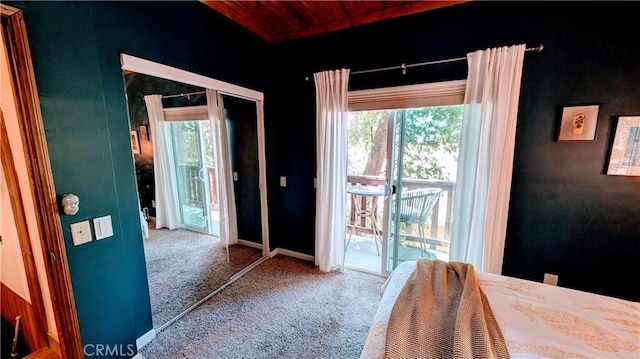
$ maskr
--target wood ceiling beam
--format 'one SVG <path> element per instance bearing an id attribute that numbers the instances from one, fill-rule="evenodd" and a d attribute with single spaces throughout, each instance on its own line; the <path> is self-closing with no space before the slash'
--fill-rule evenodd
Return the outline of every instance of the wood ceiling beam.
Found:
<path id="1" fill-rule="evenodd" d="M 343 1 L 318 1 L 318 3 L 322 5 L 327 12 L 329 14 L 335 18 L 333 19 L 342 19 L 348 17 L 347 11 L 343 5 Z"/>
<path id="2" fill-rule="evenodd" d="M 387 8 L 380 11 L 368 13 L 346 19 L 339 20 L 328 23 L 283 33 L 272 34 L 272 38 L 274 42 L 283 41 L 289 39 L 296 39 L 316 35 L 322 33 L 343 29 L 375 22 L 377 21 L 395 18 L 402 16 L 463 3 L 471 0 L 454 0 L 452 1 L 422 1 L 408 2 L 403 5 Z"/>
<path id="3" fill-rule="evenodd" d="M 199 0 L 203 3 L 238 24 L 248 29 L 252 32 L 270 43 L 274 41 L 272 35 L 261 28 L 255 25 L 253 21 L 240 14 L 227 5 L 225 1 L 211 0 Z"/>
<path id="4" fill-rule="evenodd" d="M 374 12 L 381 11 L 385 9 L 385 4 L 381 1 L 363 1 L 364 6 L 366 9 L 368 13 Z"/>
<path id="5" fill-rule="evenodd" d="M 341 4 L 345 9 L 350 17 L 355 17 L 364 15 L 368 12 L 366 8 L 363 1 L 359 0 L 346 0 L 344 1 L 340 1 Z"/>
<path id="6" fill-rule="evenodd" d="M 289 7 L 285 6 L 286 1 L 273 0 L 271 1 L 264 1 L 264 6 L 267 6 L 279 19 L 287 24 L 287 29 L 299 29 L 311 25 L 308 23 L 306 23 L 304 19 L 300 19 L 297 15 L 292 14 Z"/>
<path id="7" fill-rule="evenodd" d="M 285 31 L 288 27 L 282 22 L 278 16 L 272 12 L 269 6 L 265 6 L 263 2 L 259 1 L 239 0 L 228 0 L 224 2 L 231 8 L 247 20 L 251 21 L 252 25 L 256 26 L 261 29 L 266 33 L 270 35 L 279 31 Z"/>
<path id="8" fill-rule="evenodd" d="M 333 12 L 324 5 L 326 4 L 333 3 L 329 1 L 318 1 L 314 2 L 302 1 L 298 3 L 305 8 L 306 13 L 313 18 L 314 25 L 318 25 L 322 23 L 330 22 L 340 18 L 346 17 L 346 15 L 338 4 L 337 14 Z M 339 2 L 335 1 L 336 5 Z"/>
<path id="9" fill-rule="evenodd" d="M 274 33 L 283 32 L 290 28 L 290 25 L 282 21 L 281 17 L 274 13 L 270 6 L 266 5 L 264 1 L 248 0 L 233 0 L 227 2 L 240 9 L 237 10 L 243 13 L 246 19 L 257 19 L 253 24 L 259 27 L 271 36 Z"/>
<path id="10" fill-rule="evenodd" d="M 295 39 L 366 24 L 382 20 L 389 19 L 467 2 L 472 0 L 457 0 L 387 1 L 350 0 L 340 1 L 292 1 L 272 0 L 268 1 L 244 0 L 199 0 L 204 4 L 251 31 L 268 42 L 277 42 L 289 39 Z"/>

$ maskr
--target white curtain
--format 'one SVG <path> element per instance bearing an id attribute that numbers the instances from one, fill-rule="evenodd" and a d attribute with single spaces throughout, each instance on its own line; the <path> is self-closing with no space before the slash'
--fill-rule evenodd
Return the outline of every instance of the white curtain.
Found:
<path id="1" fill-rule="evenodd" d="M 316 98 L 317 116 L 316 121 L 317 143 L 317 185 L 316 208 L 316 225 L 315 234 L 316 238 L 315 264 L 323 271 L 329 271 L 335 269 L 343 270 L 344 261 L 346 226 L 346 193 L 347 171 L 347 139 L 348 103 L 347 99 L 349 72 L 348 68 L 340 70 L 319 72 L 314 74 L 316 90 Z"/>
<path id="2" fill-rule="evenodd" d="M 235 198 L 234 194 L 229 149 L 228 136 L 222 96 L 214 90 L 206 89 L 208 113 L 211 125 L 213 142 L 216 164 L 216 181 L 219 209 L 220 235 L 220 239 L 223 244 L 234 244 L 238 242 Z"/>
<path id="3" fill-rule="evenodd" d="M 162 95 L 146 95 L 144 97 L 148 114 L 153 149 L 154 163 L 155 196 L 156 208 L 156 220 L 155 224 L 157 228 L 165 227 L 169 229 L 175 229 L 180 227 L 180 218 L 178 196 L 177 183 L 174 170 L 173 146 L 170 129 L 164 118 L 162 99 Z"/>
<path id="4" fill-rule="evenodd" d="M 501 274 L 511 185 L 515 134 L 525 45 L 489 49 L 468 54 L 468 64 L 469 70 L 466 87 L 461 141 L 454 201 L 454 217 L 456 221 L 452 229 L 450 259 L 472 263 L 476 270 Z"/>

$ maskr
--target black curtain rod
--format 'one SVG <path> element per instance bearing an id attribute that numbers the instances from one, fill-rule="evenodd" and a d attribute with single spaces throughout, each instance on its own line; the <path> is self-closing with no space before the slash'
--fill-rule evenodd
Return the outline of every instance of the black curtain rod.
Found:
<path id="1" fill-rule="evenodd" d="M 460 57 L 441 60 L 437 60 L 417 63 L 409 64 L 404 64 L 394 66 L 372 69 L 366 70 L 362 70 L 350 72 L 350 75 L 353 75 L 369 73 L 385 71 L 398 69 L 402 69 L 403 76 L 406 74 L 406 69 L 416 67 L 428 65 L 445 63 L 465 60 L 468 58 L 466 57 Z M 526 48 L 525 51 L 536 51 L 541 52 L 545 46 L 541 43 L 538 47 Z M 311 80 L 308 75 L 305 79 L 307 81 Z"/>
<path id="2" fill-rule="evenodd" d="M 190 96 L 204 94 L 207 92 L 205 91 L 198 91 L 200 92 L 183 93 L 172 95 L 163 95 L 162 97 L 163 99 L 168 98 L 183 97 L 187 97 L 185 98 L 190 99 Z"/>

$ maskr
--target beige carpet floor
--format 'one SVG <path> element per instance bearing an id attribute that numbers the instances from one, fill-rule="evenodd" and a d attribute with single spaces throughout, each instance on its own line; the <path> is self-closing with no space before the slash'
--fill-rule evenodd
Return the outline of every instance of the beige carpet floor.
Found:
<path id="1" fill-rule="evenodd" d="M 227 283 L 231 276 L 237 273 L 262 257 L 262 250 L 242 245 L 233 245 L 229 247 L 229 256 L 226 249 L 217 237 L 182 229 L 174 230 L 162 229 L 150 229 L 149 239 L 144 241 L 145 255 L 150 292 L 153 324 L 154 328 L 157 328 L 223 285 Z"/>
<path id="2" fill-rule="evenodd" d="M 263 358 L 302 359 L 306 358 L 339 359 L 359 358 L 379 301 L 379 290 L 385 278 L 348 269 L 343 272 L 322 272 L 312 263 L 279 255 L 265 261 L 202 304 L 158 333 L 155 339 L 142 348 L 140 353 L 145 359 L 186 358 L 198 359 Z"/>

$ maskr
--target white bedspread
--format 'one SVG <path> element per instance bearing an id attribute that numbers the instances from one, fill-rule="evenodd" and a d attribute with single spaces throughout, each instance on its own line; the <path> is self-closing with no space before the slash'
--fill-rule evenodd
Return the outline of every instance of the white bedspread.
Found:
<path id="1" fill-rule="evenodd" d="M 476 272 L 477 277 L 484 292 L 501 327 L 512 358 L 640 358 L 640 303 L 633 302 L 565 288 L 547 285 L 541 283 L 492 274 Z M 381 290 L 381 300 L 360 359 L 382 358 L 384 353 L 384 343 L 388 319 L 395 300 L 406 280 L 414 268 L 416 262 L 403 262 L 386 281 Z"/>

